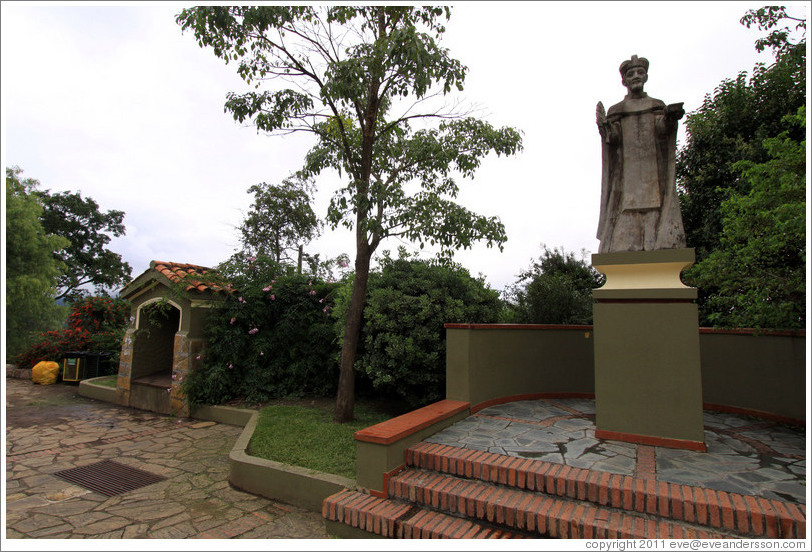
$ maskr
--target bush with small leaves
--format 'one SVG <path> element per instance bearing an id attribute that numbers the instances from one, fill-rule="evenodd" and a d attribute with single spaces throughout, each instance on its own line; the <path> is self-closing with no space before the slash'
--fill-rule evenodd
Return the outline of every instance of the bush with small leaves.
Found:
<path id="1" fill-rule="evenodd" d="M 501 306 L 498 292 L 489 288 L 483 279 L 470 276 L 469 272 L 458 264 L 410 259 L 401 254 L 401 259 L 392 259 L 385 255 L 381 263 L 381 269 L 370 274 L 369 292 L 362 330 L 362 342 L 356 368 L 359 373 L 369 379 L 377 396 L 387 396 L 400 401 L 410 408 L 420 407 L 445 398 L 446 364 L 446 323 L 479 323 L 496 322 Z"/>

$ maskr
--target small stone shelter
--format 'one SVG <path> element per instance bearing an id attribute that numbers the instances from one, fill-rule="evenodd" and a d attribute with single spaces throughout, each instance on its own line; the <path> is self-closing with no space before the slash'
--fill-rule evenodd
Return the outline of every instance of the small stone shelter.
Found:
<path id="1" fill-rule="evenodd" d="M 216 272 L 209 268 L 192 264 L 156 261 L 152 260 L 149 268 L 122 289 L 120 297 L 131 302 L 131 319 L 123 340 L 117 380 L 116 402 L 122 405 L 162 413 L 188 417 L 189 407 L 180 384 L 186 376 L 200 364 L 201 354 L 205 346 L 204 331 L 208 312 L 222 301 L 228 289 L 217 282 Z"/>

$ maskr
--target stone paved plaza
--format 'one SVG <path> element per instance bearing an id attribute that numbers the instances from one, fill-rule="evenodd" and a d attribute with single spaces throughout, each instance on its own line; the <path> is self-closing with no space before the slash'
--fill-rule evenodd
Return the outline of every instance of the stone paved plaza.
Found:
<path id="1" fill-rule="evenodd" d="M 6 379 L 6 539 L 114 538 L 118 539 L 327 538 L 321 515 L 237 490 L 228 485 L 228 453 L 242 430 L 238 427 L 197 420 L 172 418 L 79 397 L 76 386 L 62 384 L 43 386 L 22 380 Z M 519 401 L 486 408 L 431 437 L 426 441 L 622 474 L 806 504 L 806 437 L 803 429 L 744 416 L 704 412 L 707 453 L 703 453 L 595 439 L 594 400 L 560 399 Z M 53 475 L 58 471 L 96 463 L 106 459 L 167 478 L 163 481 L 108 497 Z"/>
<path id="2" fill-rule="evenodd" d="M 520 401 L 489 407 L 430 437 L 426 441 L 533 459 L 619 474 L 653 478 L 660 481 L 691 485 L 806 504 L 806 438 L 804 430 L 783 424 L 736 415 L 704 411 L 706 453 L 595 439 L 595 401 L 582 399 Z"/>
<path id="3" fill-rule="evenodd" d="M 64 539 L 69 538 L 148 538 L 169 539 L 192 538 L 298 538 L 327 538 L 321 515 L 234 489 L 228 484 L 229 452 L 243 428 L 198 420 L 178 419 L 100 402 L 78 396 L 76 386 L 61 384 L 44 386 L 21 380 L 6 379 L 6 538 Z M 110 497 L 73 484 L 52 474 L 61 470 L 93 464 L 103 460 L 109 460 L 168 478 L 163 481 Z"/>

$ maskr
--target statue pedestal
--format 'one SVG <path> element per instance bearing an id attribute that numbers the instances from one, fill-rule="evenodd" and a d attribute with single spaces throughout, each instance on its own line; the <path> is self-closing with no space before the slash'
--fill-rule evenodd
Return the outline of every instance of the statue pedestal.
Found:
<path id="1" fill-rule="evenodd" d="M 594 332 L 596 419 L 596 437 L 659 446 L 705 451 L 697 306 L 694 302 L 698 291 L 681 283 L 680 272 L 694 263 L 694 249 L 666 250 L 593 254 L 592 261 L 594 268 L 607 276 L 605 286 L 594 290 Z"/>

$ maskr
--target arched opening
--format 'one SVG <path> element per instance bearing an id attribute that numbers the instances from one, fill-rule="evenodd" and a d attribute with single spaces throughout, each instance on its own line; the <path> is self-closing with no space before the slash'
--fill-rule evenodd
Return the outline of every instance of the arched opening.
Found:
<path id="1" fill-rule="evenodd" d="M 175 333 L 179 330 L 181 311 L 173 304 L 166 302 L 155 302 L 143 305 L 139 308 L 137 326 L 133 344 L 132 375 L 133 380 L 170 387 L 173 367 Z"/>

